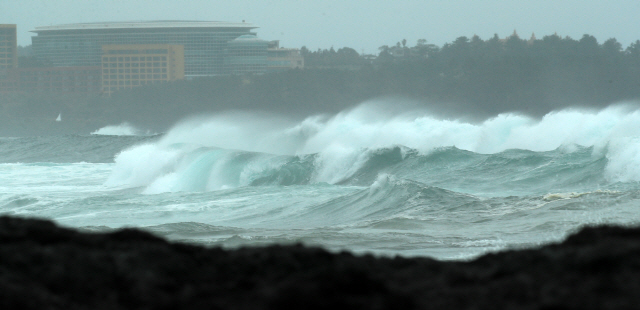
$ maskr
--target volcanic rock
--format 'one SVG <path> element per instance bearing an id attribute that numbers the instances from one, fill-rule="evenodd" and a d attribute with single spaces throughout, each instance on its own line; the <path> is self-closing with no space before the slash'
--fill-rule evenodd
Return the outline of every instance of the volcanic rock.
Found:
<path id="1" fill-rule="evenodd" d="M 640 229 L 609 226 L 587 227 L 568 237 L 564 242 L 526 250 L 514 250 L 488 254 L 468 262 L 435 260 L 429 258 L 375 257 L 371 255 L 358 256 L 346 252 L 332 253 L 322 249 L 299 245 L 285 246 L 251 247 L 229 250 L 169 242 L 140 230 L 126 229 L 110 233 L 86 233 L 60 227 L 49 221 L 0 216 L 0 309 L 631 309 L 640 306 Z"/>

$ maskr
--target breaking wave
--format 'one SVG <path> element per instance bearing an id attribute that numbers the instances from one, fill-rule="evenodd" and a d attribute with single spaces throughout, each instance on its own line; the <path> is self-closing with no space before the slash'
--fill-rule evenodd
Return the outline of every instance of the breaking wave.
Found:
<path id="1" fill-rule="evenodd" d="M 99 135 L 120 136 L 125 136 L 148 135 L 152 135 L 149 132 L 145 133 L 137 128 L 128 123 L 125 122 L 118 125 L 111 125 L 103 127 L 91 133 L 93 135 Z"/>
<path id="2" fill-rule="evenodd" d="M 596 111 L 571 109 L 552 112 L 539 119 L 508 113 L 477 123 L 456 119 L 440 119 L 425 111 L 395 111 L 384 104 L 371 102 L 333 116 L 315 116 L 297 121 L 278 116 L 236 112 L 187 120 L 177 125 L 159 140 L 129 148 L 116 156 L 114 170 L 106 185 L 120 187 L 141 187 L 146 194 L 170 191 L 208 191 L 240 186 L 277 184 L 284 185 L 315 183 L 372 185 L 380 174 L 389 173 L 401 179 L 412 180 L 449 189 L 464 188 L 480 192 L 506 186 L 505 195 L 511 190 L 548 192 L 551 186 L 562 186 L 568 191 L 579 184 L 602 185 L 615 183 L 640 181 L 640 111 L 629 105 L 619 105 Z"/>

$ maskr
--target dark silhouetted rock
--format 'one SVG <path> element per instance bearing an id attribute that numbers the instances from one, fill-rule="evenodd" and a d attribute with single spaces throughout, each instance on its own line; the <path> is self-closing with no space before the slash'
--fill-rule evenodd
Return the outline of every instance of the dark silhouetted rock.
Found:
<path id="1" fill-rule="evenodd" d="M 538 249 L 508 251 L 486 255 L 469 262 L 444 262 L 426 258 L 377 258 L 369 255 L 355 256 L 346 252 L 334 254 L 321 249 L 301 246 L 275 246 L 229 250 L 171 243 L 145 232 L 129 229 L 107 234 L 84 233 L 58 227 L 50 221 L 0 217 L 0 309 L 631 309 L 640 306 L 640 229 L 605 226 L 583 229 L 562 243 L 545 246 Z"/>

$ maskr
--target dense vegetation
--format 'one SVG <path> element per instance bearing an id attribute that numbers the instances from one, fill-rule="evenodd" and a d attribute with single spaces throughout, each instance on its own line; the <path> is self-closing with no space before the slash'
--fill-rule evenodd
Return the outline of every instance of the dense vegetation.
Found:
<path id="1" fill-rule="evenodd" d="M 96 126 L 127 121 L 161 131 L 182 117 L 192 114 L 232 109 L 255 109 L 299 115 L 324 112 L 333 113 L 366 100 L 379 97 L 402 97 L 412 99 L 421 104 L 481 118 L 508 111 L 518 111 L 532 115 L 539 116 L 556 109 L 575 105 L 597 107 L 620 101 L 640 98 L 640 40 L 625 48 L 613 38 L 600 43 L 593 36 L 585 35 L 578 40 L 551 35 L 538 39 L 521 39 L 515 34 L 502 40 L 496 36 L 488 40 L 461 37 L 439 48 L 420 39 L 412 48 L 404 40 L 393 46 L 382 46 L 377 57 L 360 55 L 353 49 L 347 48 L 311 51 L 304 47 L 300 49 L 305 59 L 306 69 L 259 76 L 222 76 L 143 87 L 105 97 L 74 99 L 38 96 L 29 94 L 15 94 L 1 98 L 2 115 L 23 115 L 34 111 L 65 110 L 73 117 L 84 120 L 93 119 Z"/>
<path id="2" fill-rule="evenodd" d="M 407 47 L 405 39 L 394 46 L 381 46 L 379 56 L 369 63 L 372 69 L 362 68 L 361 79 L 369 79 L 364 83 L 372 83 L 377 95 L 403 95 L 422 100 L 443 103 L 457 103 L 458 107 L 489 115 L 499 112 L 516 111 L 539 115 L 569 105 L 599 106 L 618 101 L 640 97 L 640 40 L 625 48 L 613 38 L 599 44 L 594 36 L 585 35 L 579 40 L 552 35 L 539 39 L 521 39 L 516 34 L 502 40 L 496 35 L 485 42 L 476 36 L 472 38 L 460 37 L 440 48 L 420 39 L 414 47 Z M 354 51 L 346 53 L 344 48 L 336 52 L 332 49 L 305 53 L 307 67 L 327 68 L 331 62 L 335 67 L 354 66 L 360 63 L 363 68 L 362 59 L 347 63 Z"/>

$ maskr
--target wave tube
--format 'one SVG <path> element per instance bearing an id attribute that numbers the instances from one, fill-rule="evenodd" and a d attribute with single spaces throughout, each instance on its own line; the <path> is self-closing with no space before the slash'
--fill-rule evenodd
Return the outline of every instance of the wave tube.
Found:
<path id="1" fill-rule="evenodd" d="M 255 113 L 225 113 L 212 116 L 189 119 L 176 125 L 157 143 L 130 148 L 117 156 L 113 175 L 109 182 L 123 186 L 143 186 L 155 192 L 165 190 L 187 190 L 193 186 L 174 185 L 189 183 L 190 168 L 196 161 L 202 162 L 198 178 L 208 177 L 207 184 L 218 184 L 214 186 L 195 186 L 200 190 L 247 185 L 250 181 L 219 182 L 216 178 L 222 177 L 217 171 L 236 171 L 237 176 L 251 174 L 244 170 L 261 171 L 277 169 L 287 162 L 313 160 L 310 182 L 340 183 L 362 168 L 376 150 L 401 146 L 403 151 L 413 150 L 426 155 L 435 149 L 454 146 L 459 149 L 484 154 L 494 154 L 510 149 L 518 149 L 542 152 L 562 148 L 568 152 L 576 149 L 573 145 L 593 147 L 593 156 L 607 158 L 606 177 L 613 182 L 640 181 L 640 148 L 640 111 L 628 105 L 617 105 L 597 111 L 570 109 L 552 112 L 539 119 L 511 113 L 501 114 L 479 123 L 468 122 L 460 119 L 441 119 L 423 110 L 388 109 L 389 103 L 370 102 L 332 116 L 313 116 L 300 121 L 294 121 L 281 116 Z M 208 159 L 193 155 L 192 151 L 199 148 L 213 148 L 230 152 L 223 156 L 210 154 Z M 238 164 L 229 158 L 252 152 L 252 161 L 241 164 L 242 168 L 227 166 Z M 159 183 L 175 184 L 171 186 L 160 186 Z"/>

